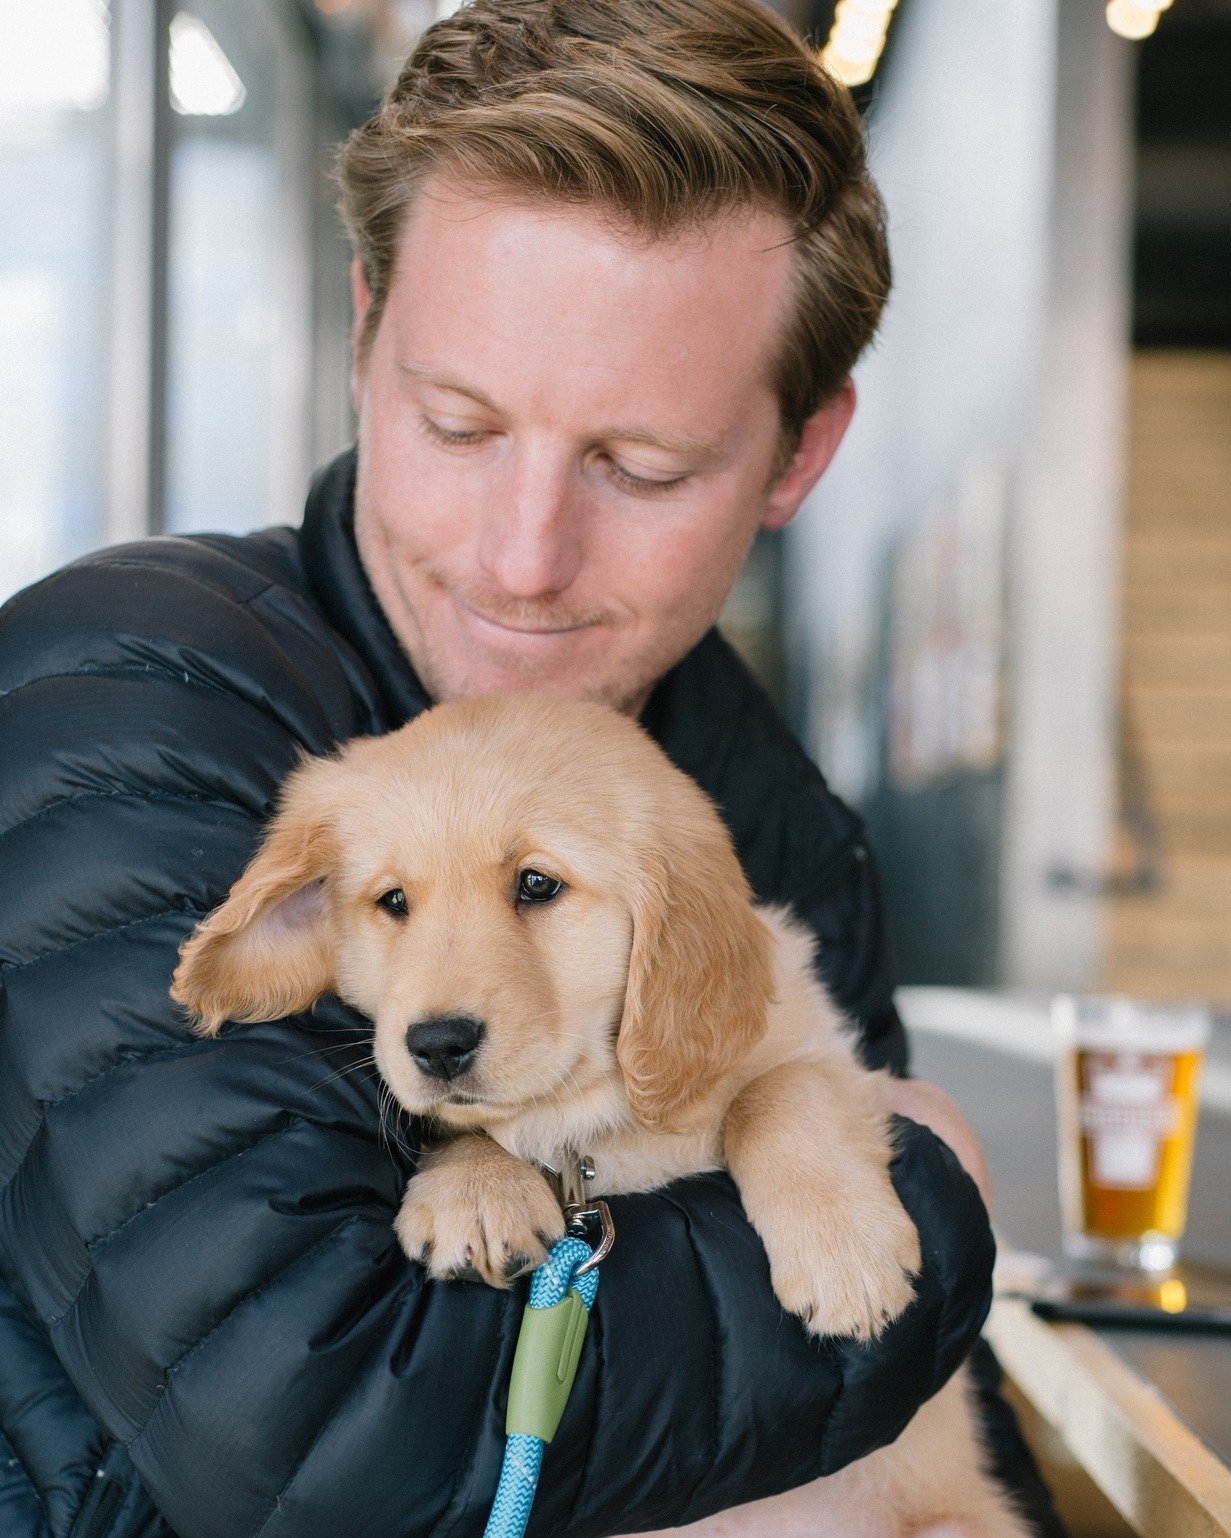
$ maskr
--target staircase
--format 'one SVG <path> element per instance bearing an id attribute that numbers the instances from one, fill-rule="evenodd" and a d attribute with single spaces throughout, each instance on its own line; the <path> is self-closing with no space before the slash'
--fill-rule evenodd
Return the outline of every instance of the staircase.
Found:
<path id="1" fill-rule="evenodd" d="M 1199 997 L 1231 1005 L 1231 353 L 1150 351 L 1135 354 L 1131 371 L 1122 634 L 1121 716 L 1126 747 L 1135 753 L 1162 843 L 1162 885 L 1153 893 L 1110 900 L 1106 986 L 1158 1000 Z"/>

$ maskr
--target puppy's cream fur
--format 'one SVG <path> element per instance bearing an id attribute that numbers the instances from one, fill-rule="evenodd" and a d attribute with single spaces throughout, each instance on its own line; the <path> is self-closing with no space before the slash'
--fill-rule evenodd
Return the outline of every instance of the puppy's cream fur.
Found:
<path id="1" fill-rule="evenodd" d="M 225 1021 L 280 1019 L 333 990 L 374 1020 L 376 1064 L 407 1111 L 431 1119 L 442 1135 L 409 1185 L 396 1225 L 402 1246 L 437 1278 L 473 1273 L 497 1287 L 540 1260 L 564 1226 L 540 1163 L 560 1167 L 585 1152 L 596 1164 L 595 1195 L 648 1190 L 681 1176 L 726 1166 L 766 1248 L 776 1295 L 812 1332 L 870 1338 L 908 1305 L 920 1260 L 917 1235 L 889 1183 L 890 1138 L 879 1078 L 858 1065 L 846 1027 L 814 978 L 811 938 L 783 911 L 755 906 L 725 828 L 706 796 L 630 721 L 597 706 L 517 695 L 436 707 L 394 734 L 350 743 L 336 758 L 308 762 L 291 776 L 263 845 L 226 900 L 185 943 L 171 993 L 210 1035 Z M 852 1533 L 905 1534 L 947 1517 L 984 1538 L 1024 1538 L 1025 1531 L 984 1474 L 960 1376 L 925 1407 L 894 1445 L 815 1485 L 819 1534 L 845 1509 Z M 485 1034 L 470 1069 L 449 1083 L 425 1076 L 410 1057 L 405 1034 L 414 1023 L 460 1013 L 484 1022 Z M 558 897 L 537 904 L 518 899 L 519 876 L 529 869 L 564 883 Z M 394 915 L 377 901 L 395 888 L 406 894 L 406 914 Z"/>

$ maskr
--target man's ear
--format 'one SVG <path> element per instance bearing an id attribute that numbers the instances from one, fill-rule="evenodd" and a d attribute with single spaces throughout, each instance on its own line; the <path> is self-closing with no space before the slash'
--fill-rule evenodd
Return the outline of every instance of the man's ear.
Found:
<path id="1" fill-rule="evenodd" d="M 798 448 L 786 469 L 768 493 L 760 527 L 767 530 L 780 529 L 790 522 L 807 496 L 830 464 L 842 442 L 855 410 L 856 392 L 853 380 L 849 376 L 836 395 L 815 411 L 804 423 Z"/>
<path id="2" fill-rule="evenodd" d="M 770 935 L 754 910 L 745 877 L 718 814 L 695 785 L 686 786 L 686 796 L 672 796 L 664 806 L 665 815 L 640 858 L 632 902 L 633 933 L 624 1009 L 616 1046 L 630 1105 L 639 1122 L 653 1130 L 673 1130 L 687 1125 L 688 1113 L 764 1035 L 772 992 Z"/>
<path id="3" fill-rule="evenodd" d="M 203 1035 L 215 1035 L 225 1021 L 255 1022 L 278 1019 L 309 1007 L 322 993 L 333 990 L 335 973 L 327 884 L 337 862 L 337 846 L 323 785 L 333 765 L 321 760 L 297 769 L 284 787 L 280 807 L 258 851 L 221 906 L 200 923 L 181 948 L 170 996 L 194 1016 L 194 1026 Z"/>
<path id="4" fill-rule="evenodd" d="M 357 416 L 361 413 L 364 377 L 366 370 L 366 359 L 363 355 L 363 343 L 365 324 L 372 300 L 371 288 L 362 261 L 357 257 L 352 260 L 350 268 L 350 280 L 353 309 L 353 318 L 351 338 L 350 385 L 352 404 Z"/>

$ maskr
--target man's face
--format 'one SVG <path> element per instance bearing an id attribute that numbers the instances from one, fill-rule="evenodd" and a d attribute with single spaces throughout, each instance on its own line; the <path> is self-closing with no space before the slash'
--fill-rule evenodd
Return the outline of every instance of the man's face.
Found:
<path id="1" fill-rule="evenodd" d="M 382 608 L 431 697 L 441 701 L 492 691 L 532 689 L 638 711 L 654 682 L 695 644 L 714 621 L 758 528 L 785 525 L 837 447 L 854 401 L 850 388 L 810 421 L 792 466 L 770 485 L 781 424 L 769 374 L 789 304 L 792 249 L 784 219 L 756 210 L 718 216 L 701 232 L 658 243 L 618 233 L 594 210 L 507 201 L 431 180 L 420 191 L 402 234 L 399 258 L 368 358 L 356 363 L 352 388 L 360 421 L 355 528 L 361 559 Z M 366 313 L 369 292 L 355 268 L 356 335 Z"/>

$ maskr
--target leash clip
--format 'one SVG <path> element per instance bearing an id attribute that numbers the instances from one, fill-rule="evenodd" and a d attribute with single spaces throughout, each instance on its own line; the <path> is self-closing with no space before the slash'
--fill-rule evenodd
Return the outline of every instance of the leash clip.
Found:
<path id="1" fill-rule="evenodd" d="M 567 1151 L 562 1155 L 560 1167 L 538 1160 L 538 1166 L 548 1181 L 561 1208 L 566 1209 L 571 1205 L 580 1207 L 588 1205 L 584 1200 L 587 1184 L 595 1179 L 595 1166 L 589 1155 L 574 1155 Z"/>
<path id="2" fill-rule="evenodd" d="M 596 1268 L 612 1249 L 615 1239 L 615 1228 L 608 1204 L 600 1198 L 589 1204 L 571 1203 L 564 1206 L 563 1211 L 567 1233 L 593 1245 L 593 1255 L 578 1267 L 574 1275 L 581 1276 Z M 594 1233 L 596 1226 L 598 1231 L 596 1243 Z"/>
<path id="3" fill-rule="evenodd" d="M 562 1209 L 567 1233 L 589 1244 L 593 1251 L 591 1257 L 580 1265 L 574 1274 L 579 1277 L 594 1269 L 612 1249 L 615 1237 L 615 1226 L 607 1203 L 601 1199 L 585 1199 L 585 1187 L 596 1178 L 594 1161 L 587 1154 L 574 1155 L 566 1150 L 560 1168 L 544 1163 L 538 1164 L 551 1186 Z"/>

